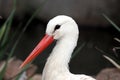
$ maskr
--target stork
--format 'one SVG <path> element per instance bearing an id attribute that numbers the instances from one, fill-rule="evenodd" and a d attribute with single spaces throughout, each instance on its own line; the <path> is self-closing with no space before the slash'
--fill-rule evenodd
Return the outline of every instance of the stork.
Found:
<path id="1" fill-rule="evenodd" d="M 21 68 L 27 64 L 31 61 L 36 57 L 46 48 L 55 40 L 57 40 L 57 41 L 56 45 L 48 58 L 44 68 L 42 76 L 42 80 L 95 80 L 95 79 L 89 76 L 83 74 L 79 74 L 77 75 L 73 74 L 69 71 L 69 67 L 68 64 L 70 60 L 71 56 L 72 53 L 77 44 L 78 36 L 79 36 L 79 32 L 78 27 L 76 23 L 71 17 L 63 15 L 58 15 L 60 16 L 57 16 L 50 20 L 47 25 L 46 33 L 44 37 L 38 44 L 31 53 L 21 65 L 20 68 Z"/>

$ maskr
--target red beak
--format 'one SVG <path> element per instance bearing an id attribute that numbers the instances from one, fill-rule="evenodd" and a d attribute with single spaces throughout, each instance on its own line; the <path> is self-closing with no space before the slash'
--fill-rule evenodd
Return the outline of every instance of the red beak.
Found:
<path id="1" fill-rule="evenodd" d="M 43 38 L 34 49 L 31 53 L 26 59 L 20 66 L 20 68 L 22 68 L 27 64 L 33 60 L 35 58 L 46 48 L 51 44 L 54 40 L 53 36 L 51 36 L 46 34 Z"/>

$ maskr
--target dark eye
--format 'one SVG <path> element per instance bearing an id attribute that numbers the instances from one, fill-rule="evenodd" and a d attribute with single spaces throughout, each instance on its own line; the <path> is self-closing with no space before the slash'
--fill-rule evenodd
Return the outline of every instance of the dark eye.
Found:
<path id="1" fill-rule="evenodd" d="M 60 25 L 56 25 L 54 29 L 54 31 L 60 28 Z"/>

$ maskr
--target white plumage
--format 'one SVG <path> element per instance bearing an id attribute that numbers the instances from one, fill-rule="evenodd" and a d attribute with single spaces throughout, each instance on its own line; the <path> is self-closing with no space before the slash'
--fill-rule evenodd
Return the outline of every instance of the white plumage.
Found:
<path id="1" fill-rule="evenodd" d="M 57 40 L 56 46 L 55 46 L 46 63 L 43 71 L 42 80 L 95 80 L 95 79 L 89 76 L 81 74 L 77 75 L 75 75 L 71 73 L 70 73 L 68 64 L 70 60 L 71 56 L 72 53 L 77 44 L 78 36 L 79 36 L 79 32 L 78 27 L 75 21 L 70 17 L 64 15 L 60 15 L 50 20 L 47 26 L 46 33 L 45 37 L 43 38 L 31 53 L 23 63 L 20 67 L 21 68 L 25 65 L 29 63 L 32 60 L 49 45 L 53 42 L 54 39 Z"/>
<path id="2" fill-rule="evenodd" d="M 59 16 L 58 16 L 50 20 L 47 26 L 46 33 L 46 34 L 51 35 L 52 35 L 55 37 L 53 38 L 57 40 L 57 43 L 52 52 L 47 60 L 45 67 L 43 71 L 42 80 L 96 80 L 92 78 L 92 77 L 81 74 L 82 75 L 75 75 L 71 73 L 70 73 L 68 65 L 69 61 L 70 61 L 71 55 L 75 47 L 76 47 L 79 34 L 78 27 L 75 21 L 71 18 L 67 16 L 61 15 Z M 59 28 L 58 30 L 57 28 L 55 32 L 54 30 L 56 26 L 57 25 L 61 26 Z"/>

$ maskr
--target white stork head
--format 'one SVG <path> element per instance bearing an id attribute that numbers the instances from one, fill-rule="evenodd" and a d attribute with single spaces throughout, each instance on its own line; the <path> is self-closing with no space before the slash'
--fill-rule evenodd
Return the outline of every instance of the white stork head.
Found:
<path id="1" fill-rule="evenodd" d="M 70 17 L 64 15 L 60 15 L 50 20 L 47 25 L 46 33 L 45 37 L 41 40 L 35 48 L 27 58 L 22 64 L 20 67 L 21 68 L 25 65 L 29 63 L 31 61 L 37 56 L 46 48 L 54 41 L 54 39 L 58 40 L 63 39 L 68 39 L 66 40 L 72 39 L 76 38 L 74 39 L 77 40 L 79 32 L 78 29 L 78 27 L 74 20 Z"/>
<path id="2" fill-rule="evenodd" d="M 78 32 L 78 27 L 76 23 L 71 17 L 63 15 L 58 15 L 60 16 L 57 16 L 50 20 L 47 25 L 46 34 L 51 35 L 55 38 L 53 39 L 57 39 L 57 40 L 62 37 L 68 36 L 72 36 L 72 37 L 76 35 L 78 36 L 79 30 Z"/>

